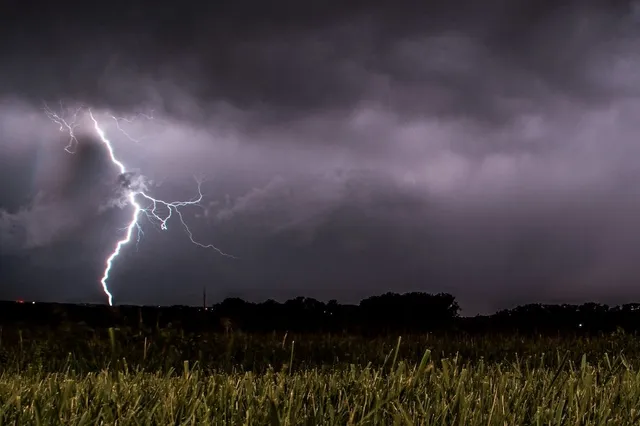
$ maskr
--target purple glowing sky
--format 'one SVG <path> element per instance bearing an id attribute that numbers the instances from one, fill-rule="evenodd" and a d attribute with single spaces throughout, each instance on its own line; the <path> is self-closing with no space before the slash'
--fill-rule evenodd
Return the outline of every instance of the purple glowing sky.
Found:
<path id="1" fill-rule="evenodd" d="M 490 311 L 517 303 L 595 300 L 614 303 L 640 298 L 640 140 L 640 69 L 638 16 L 632 2 L 613 9 L 602 2 L 493 1 L 478 7 L 469 2 L 444 2 L 419 9 L 374 2 L 346 9 L 337 2 L 317 3 L 311 12 L 274 2 L 269 8 L 246 1 L 205 11 L 186 3 L 169 35 L 161 28 L 176 12 L 159 9 L 158 18 L 142 20 L 134 3 L 102 17 L 100 27 L 83 10 L 50 10 L 46 25 L 18 9 L 2 24 L 0 79 L 0 275 L 0 297 L 68 301 L 102 301 L 99 282 L 105 255 L 113 246 L 131 211 L 118 207 L 114 172 L 90 128 L 79 129 L 83 149 L 75 156 L 64 152 L 66 140 L 42 111 L 42 101 L 91 104 L 123 161 L 151 180 L 153 194 L 166 199 L 186 199 L 194 194 L 193 174 L 205 175 L 203 209 L 193 208 L 185 216 L 197 237 L 243 259 L 235 262 L 189 245 L 180 227 L 161 233 L 148 226 L 139 247 L 126 249 L 114 274 L 112 287 L 119 303 L 198 303 L 203 284 L 214 297 L 237 295 L 249 299 L 280 298 L 301 295 L 350 301 L 387 291 L 446 291 L 457 295 L 465 314 Z M 118 123 L 137 143 L 126 138 L 108 114 L 130 118 L 140 112 L 154 115 Z M 14 31 L 17 25 L 34 27 L 28 35 Z M 79 19 L 62 26 L 69 13 Z M 237 14 L 239 6 L 255 14 Z"/>

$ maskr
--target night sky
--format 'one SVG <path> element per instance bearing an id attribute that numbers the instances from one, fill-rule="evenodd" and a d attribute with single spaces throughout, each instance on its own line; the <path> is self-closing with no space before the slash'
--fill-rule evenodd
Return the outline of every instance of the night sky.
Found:
<path id="1" fill-rule="evenodd" d="M 105 147 L 86 120 L 76 130 L 78 145 L 74 155 L 64 151 L 69 137 L 43 113 L 44 104 L 61 114 L 80 104 L 91 108 L 127 167 L 146 177 L 150 194 L 168 200 L 189 199 L 198 194 L 194 176 L 204 177 L 202 206 L 181 210 L 195 238 L 236 256 L 235 260 L 193 245 L 177 220 L 165 232 L 142 219 L 142 239 L 127 246 L 114 264 L 110 285 L 117 304 L 200 304 L 204 285 L 212 302 L 231 296 L 256 301 L 304 296 L 350 303 L 388 291 L 450 292 L 456 296 L 466 316 L 527 303 L 623 303 L 640 300 L 640 9 L 631 2 L 510 0 L 416 2 L 307 0 L 303 1 L 39 2 L 4 0 L 0 6 L 0 299 L 106 303 L 99 283 L 106 259 L 132 216 Z"/>

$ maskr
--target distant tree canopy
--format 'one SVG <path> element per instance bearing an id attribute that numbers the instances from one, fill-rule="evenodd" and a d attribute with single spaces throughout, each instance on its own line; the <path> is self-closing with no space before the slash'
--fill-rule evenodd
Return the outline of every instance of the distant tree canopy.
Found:
<path id="1" fill-rule="evenodd" d="M 340 305 L 334 300 L 325 303 L 312 298 L 300 297 L 281 303 L 271 300 L 261 303 L 250 303 L 238 298 L 231 298 L 213 306 L 213 313 L 220 316 L 230 318 L 240 329 L 258 331 L 284 330 L 297 331 L 340 331 L 351 328 L 390 331 L 406 331 L 410 330 L 423 331 L 450 325 L 458 315 L 460 309 L 453 295 L 445 294 L 408 293 L 404 294 L 388 293 L 380 296 L 375 296 L 361 301 L 359 305 Z"/>
<path id="2" fill-rule="evenodd" d="M 553 305 L 531 304 L 497 312 L 493 316 L 459 317 L 460 308 L 453 295 L 445 293 L 433 294 L 415 292 L 402 294 L 389 293 L 364 299 L 357 305 L 341 304 L 334 300 L 326 302 L 300 296 L 282 303 L 270 299 L 261 303 L 251 303 L 238 298 L 229 298 L 210 307 L 200 308 L 182 306 L 160 307 L 81 305 L 0 302 L 0 325 L 9 324 L 20 326 L 38 325 L 50 327 L 64 327 L 74 323 L 96 328 L 120 326 L 149 329 L 169 327 L 178 327 L 188 331 L 213 330 L 224 332 L 320 332 L 366 334 L 398 334 L 447 331 L 471 333 L 497 332 L 544 333 L 568 332 L 585 334 L 612 331 L 621 328 L 627 331 L 637 331 L 640 327 L 640 304 L 633 303 L 612 308 L 596 303 L 586 303 L 582 305 Z"/>
<path id="3" fill-rule="evenodd" d="M 380 296 L 374 296 L 361 301 L 359 306 L 364 320 L 375 328 L 390 331 L 401 331 L 406 330 L 427 331 L 431 329 L 452 325 L 454 318 L 458 317 L 460 308 L 452 295 L 443 293 L 435 295 L 431 295 L 424 293 L 409 293 L 403 294 L 387 293 Z"/>

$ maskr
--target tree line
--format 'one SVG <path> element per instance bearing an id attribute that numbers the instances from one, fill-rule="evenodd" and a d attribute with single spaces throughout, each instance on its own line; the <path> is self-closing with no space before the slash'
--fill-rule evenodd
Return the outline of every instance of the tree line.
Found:
<path id="1" fill-rule="evenodd" d="M 615 307 L 594 303 L 578 305 L 558 305 L 530 304 L 500 311 L 488 316 L 460 317 L 460 308 L 453 295 L 446 293 L 432 294 L 414 292 L 403 294 L 389 293 L 364 299 L 358 304 L 341 304 L 334 300 L 323 302 L 312 298 L 298 297 L 282 303 L 272 300 L 259 303 L 248 302 L 238 298 L 228 298 L 214 305 L 199 307 L 173 306 L 169 307 L 81 305 L 61 304 L 0 302 L 0 325 L 9 324 L 26 327 L 35 325 L 53 327 L 81 324 L 91 328 L 124 327 L 146 329 L 174 327 L 189 331 L 206 331 L 266 333 L 276 331 L 306 333 L 395 334 L 445 332 L 483 333 L 489 332 L 550 333 L 572 332 L 588 334 L 620 330 L 636 332 L 640 326 L 640 304 L 634 303 Z"/>

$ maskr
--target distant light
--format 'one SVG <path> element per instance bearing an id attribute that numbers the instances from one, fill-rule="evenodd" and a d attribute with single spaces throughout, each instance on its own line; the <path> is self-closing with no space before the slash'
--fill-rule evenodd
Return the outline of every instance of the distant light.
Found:
<path id="1" fill-rule="evenodd" d="M 20 299 L 16 300 L 16 303 L 20 303 L 20 304 L 24 303 L 24 300 Z"/>
<path id="2" fill-rule="evenodd" d="M 579 326 L 577 327 L 581 327 L 580 328 L 584 325 L 581 323 L 577 325 Z"/>
<path id="3" fill-rule="evenodd" d="M 33 301 L 32 304 L 35 305 L 35 303 L 37 302 Z"/>

